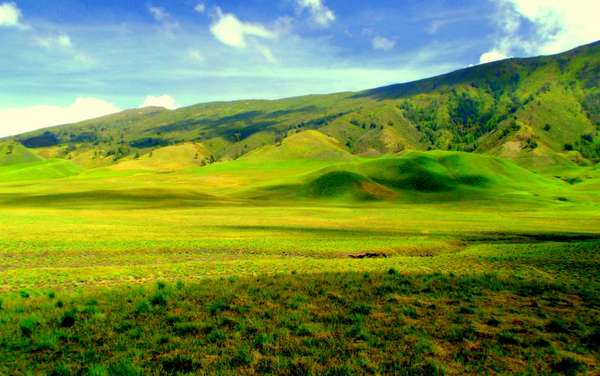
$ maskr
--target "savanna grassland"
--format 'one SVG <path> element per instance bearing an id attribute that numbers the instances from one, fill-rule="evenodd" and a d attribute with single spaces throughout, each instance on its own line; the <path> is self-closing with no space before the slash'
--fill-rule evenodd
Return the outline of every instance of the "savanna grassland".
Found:
<path id="1" fill-rule="evenodd" d="M 580 174 L 592 174 L 585 185 L 572 185 L 562 179 L 539 176 L 501 159 L 460 153 L 428 153 L 321 163 L 290 160 L 270 164 L 247 159 L 176 172 L 92 170 L 68 178 L 17 180 L 1 184 L 1 254 L 0 367 L 2 373 L 113 375 L 212 373 L 239 374 L 367 374 L 594 373 L 600 369 L 598 348 L 600 219 L 592 169 L 583 169 Z M 478 166 L 478 176 L 465 166 Z"/>
<path id="2" fill-rule="evenodd" d="M 598 43 L 555 56 L 510 60 L 478 66 L 431 79 L 367 91 L 278 100 L 203 104 L 176 110 L 146 108 L 18 136 L 0 141 L 0 374 L 98 375 L 235 374 L 331 375 L 600 374 L 600 176 Z"/>

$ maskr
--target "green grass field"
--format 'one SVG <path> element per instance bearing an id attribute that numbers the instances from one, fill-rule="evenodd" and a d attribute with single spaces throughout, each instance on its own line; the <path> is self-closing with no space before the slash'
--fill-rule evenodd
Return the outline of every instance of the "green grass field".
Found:
<path id="1" fill-rule="evenodd" d="M 366 158 L 348 154 L 324 136 L 307 133 L 296 140 L 307 148 L 290 148 L 284 143 L 259 150 L 235 161 L 216 163 L 203 167 L 154 168 L 154 162 L 83 170 L 69 160 L 30 160 L 4 164 L 0 170 L 0 374 L 107 375 L 176 374 L 421 374 L 425 375 L 500 374 L 597 374 L 600 370 L 600 203 L 597 168 L 583 167 L 543 176 L 496 157 L 454 152 L 407 152 L 400 155 Z"/>

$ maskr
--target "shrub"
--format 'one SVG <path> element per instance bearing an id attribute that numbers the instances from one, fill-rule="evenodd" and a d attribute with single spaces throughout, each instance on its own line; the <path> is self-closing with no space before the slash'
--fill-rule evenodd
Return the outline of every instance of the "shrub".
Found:
<path id="1" fill-rule="evenodd" d="M 225 341 L 226 337 L 225 333 L 218 329 L 213 329 L 206 338 L 209 343 L 219 343 Z"/>
<path id="2" fill-rule="evenodd" d="M 418 318 L 418 314 L 415 308 L 413 307 L 408 307 L 403 310 L 404 315 L 413 319 L 417 319 Z"/>
<path id="3" fill-rule="evenodd" d="M 520 343 L 519 339 L 512 333 L 507 331 L 503 331 L 498 334 L 497 339 L 499 343 L 507 345 L 515 345 Z"/>
<path id="4" fill-rule="evenodd" d="M 243 345 L 245 346 L 240 347 L 237 352 L 235 356 L 233 357 L 232 362 L 234 366 L 243 366 L 251 363 L 252 361 L 252 357 L 250 353 L 248 346 Z"/>
<path id="5" fill-rule="evenodd" d="M 194 372 L 195 370 L 199 368 L 199 364 L 193 360 L 190 356 L 186 355 L 176 354 L 178 355 L 168 357 L 164 359 L 161 359 L 161 364 L 163 369 L 169 374 L 178 374 L 183 373 L 185 374 Z"/>
<path id="6" fill-rule="evenodd" d="M 20 328 L 21 334 L 25 337 L 31 337 L 32 334 L 35 326 L 37 325 L 37 323 L 34 319 L 30 318 L 28 318 L 20 321 Z"/>
<path id="7" fill-rule="evenodd" d="M 565 144 L 564 146 L 564 150 L 566 151 L 570 151 L 574 150 L 574 148 L 572 144 Z"/>
<path id="8" fill-rule="evenodd" d="M 183 335 L 194 334 L 201 332 L 198 324 L 194 322 L 183 322 L 181 323 L 175 323 L 174 328 L 175 332 L 179 335 Z"/>
<path id="9" fill-rule="evenodd" d="M 74 312 L 70 311 L 66 311 L 63 315 L 60 322 L 60 326 L 64 328 L 68 328 L 74 326 L 76 320 Z"/>
<path id="10" fill-rule="evenodd" d="M 147 300 L 141 300 L 137 305 L 135 311 L 136 314 L 139 315 L 146 313 L 150 310 L 150 305 Z"/>
<path id="11" fill-rule="evenodd" d="M 264 348 L 271 340 L 271 336 L 266 333 L 260 333 L 254 340 L 254 346 L 258 348 Z"/>
<path id="12" fill-rule="evenodd" d="M 569 331 L 568 327 L 564 320 L 560 318 L 556 318 L 551 321 L 546 327 L 546 328 L 549 332 L 556 333 L 565 333 Z"/>
<path id="13" fill-rule="evenodd" d="M 367 341 L 369 339 L 369 335 L 368 334 L 360 324 L 356 324 L 351 327 L 351 329 L 347 332 L 347 336 L 355 339 L 363 341 Z"/>
<path id="14" fill-rule="evenodd" d="M 22 290 L 24 291 L 20 291 L 20 296 L 24 299 L 26 299 L 30 297 L 30 294 L 26 291 Z"/>
<path id="15" fill-rule="evenodd" d="M 583 367 L 582 363 L 575 359 L 571 357 L 563 357 L 560 361 L 553 363 L 553 369 L 557 372 L 562 373 L 566 375 L 577 375 Z"/>
<path id="16" fill-rule="evenodd" d="M 229 309 L 229 303 L 223 298 L 219 298 L 209 304 L 208 309 L 209 312 L 214 315 L 215 314 L 226 310 Z"/>
<path id="17" fill-rule="evenodd" d="M 167 301 L 164 295 L 160 293 L 157 293 L 152 297 L 150 301 L 152 305 L 157 306 L 165 306 L 167 303 Z"/>
<path id="18" fill-rule="evenodd" d="M 475 312 L 476 311 L 472 308 L 468 307 L 460 307 L 459 312 L 461 314 L 474 314 Z"/>
<path id="19" fill-rule="evenodd" d="M 584 338 L 584 342 L 590 347 L 600 348 L 600 329 L 595 329 L 597 330 Z"/>
<path id="20" fill-rule="evenodd" d="M 433 361 L 427 361 L 421 368 L 417 374 L 419 374 L 431 376 L 444 376 L 445 372 L 443 366 L 440 365 Z"/>
<path id="21" fill-rule="evenodd" d="M 424 354 L 433 352 L 433 348 L 431 343 L 428 339 L 424 338 L 420 338 L 415 345 L 413 349 L 414 352 L 420 354 Z"/>
<path id="22" fill-rule="evenodd" d="M 353 306 L 350 311 L 353 314 L 369 315 L 370 314 L 372 310 L 371 306 L 367 303 L 358 303 Z"/>

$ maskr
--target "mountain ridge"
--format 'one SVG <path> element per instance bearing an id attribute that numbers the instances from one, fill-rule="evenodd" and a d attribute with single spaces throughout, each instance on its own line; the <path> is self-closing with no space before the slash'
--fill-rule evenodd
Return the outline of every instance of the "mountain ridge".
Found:
<path id="1" fill-rule="evenodd" d="M 155 107 L 129 110 L 87 121 L 42 129 L 8 138 L 36 150 L 43 155 L 73 160 L 84 166 L 103 166 L 138 158 L 160 148 L 186 143 L 199 144 L 206 152 L 199 164 L 236 159 L 261 148 L 277 145 L 294 134 L 308 130 L 317 131 L 338 141 L 342 148 L 354 155 L 369 156 L 400 153 L 405 150 L 454 150 L 497 155 L 516 161 L 524 166 L 542 170 L 550 169 L 555 162 L 565 165 L 594 165 L 600 158 L 600 144 L 598 134 L 600 127 L 600 41 L 556 55 L 526 58 L 514 58 L 466 68 L 431 78 L 362 91 L 303 96 L 276 100 L 246 100 L 204 103 L 173 110 L 167 110 Z"/>

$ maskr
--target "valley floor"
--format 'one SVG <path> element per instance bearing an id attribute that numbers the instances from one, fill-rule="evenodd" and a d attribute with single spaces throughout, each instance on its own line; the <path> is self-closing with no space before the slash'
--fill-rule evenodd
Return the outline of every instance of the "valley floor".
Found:
<path id="1" fill-rule="evenodd" d="M 112 375 L 211 373 L 234 374 L 272 373 L 277 374 L 482 374 L 596 373 L 600 371 L 600 273 L 600 218 L 593 209 L 566 203 L 540 208 L 465 202 L 461 204 L 297 206 L 238 207 L 230 204 L 204 207 L 74 209 L 13 206 L 2 209 L 0 251 L 1 308 L 0 313 L 0 373 Z"/>
<path id="2" fill-rule="evenodd" d="M 28 176 L 0 181 L 0 374 L 106 375 L 179 374 L 397 374 L 418 375 L 600 373 L 600 212 L 596 170 L 582 169 L 561 177 L 542 176 L 496 158 L 458 153 L 433 152 L 347 162 L 286 161 L 263 164 L 243 160 L 174 172 L 91 170 L 60 178 Z"/>

